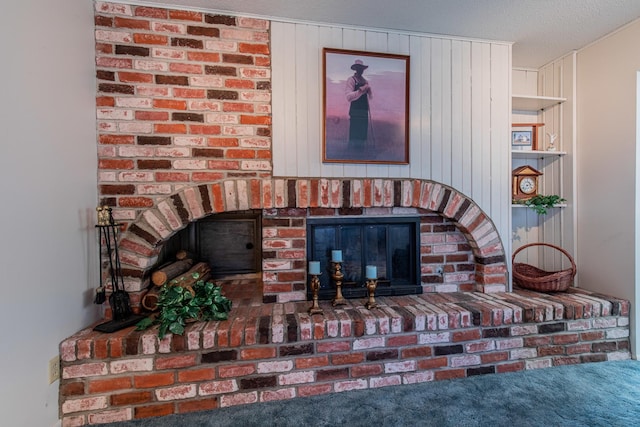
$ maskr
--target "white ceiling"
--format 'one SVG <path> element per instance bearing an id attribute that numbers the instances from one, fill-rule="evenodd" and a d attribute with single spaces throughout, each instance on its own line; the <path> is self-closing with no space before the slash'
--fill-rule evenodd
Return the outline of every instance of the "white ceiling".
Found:
<path id="1" fill-rule="evenodd" d="M 155 0 L 133 3 L 140 3 L 173 6 L 181 8 L 299 21 L 340 24 L 350 26 L 375 28 L 482 39 L 513 42 L 513 67 L 537 68 L 575 49 L 579 49 L 640 17 L 640 0 Z"/>

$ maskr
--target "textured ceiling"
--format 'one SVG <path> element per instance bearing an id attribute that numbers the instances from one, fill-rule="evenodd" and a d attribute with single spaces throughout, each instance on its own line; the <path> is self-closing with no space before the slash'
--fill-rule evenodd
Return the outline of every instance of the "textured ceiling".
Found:
<path id="1" fill-rule="evenodd" d="M 640 0 L 153 0 L 134 3 L 156 4 L 191 9 L 300 21 L 341 24 L 350 26 L 365 27 L 513 42 L 513 67 L 537 68 L 575 49 L 579 49 L 634 20 L 640 16 Z"/>

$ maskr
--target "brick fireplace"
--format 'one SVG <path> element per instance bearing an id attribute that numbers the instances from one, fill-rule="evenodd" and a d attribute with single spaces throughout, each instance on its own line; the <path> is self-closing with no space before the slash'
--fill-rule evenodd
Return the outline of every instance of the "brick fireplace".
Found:
<path id="1" fill-rule="evenodd" d="M 493 222 L 474 201 L 456 188 L 426 179 L 382 177 L 273 176 L 272 145 L 283 143 L 272 136 L 270 22 L 265 20 L 106 2 L 95 2 L 97 86 L 98 176 L 100 203 L 112 206 L 115 219 L 122 224 L 120 251 L 126 288 L 136 311 L 164 245 L 181 230 L 196 221 L 231 212 L 259 212 L 262 230 L 260 276 L 257 280 L 223 280 L 224 291 L 235 304 L 229 321 L 191 323 L 183 336 L 157 337 L 157 329 L 140 332 L 129 328 L 110 334 L 93 331 L 93 324 L 61 342 L 60 412 L 63 426 L 71 427 L 344 391 L 578 363 L 629 358 L 629 302 L 572 288 L 567 294 L 547 295 L 521 290 L 509 292 L 506 254 Z M 420 282 L 423 294 L 379 297 L 379 309 L 367 310 L 360 299 L 349 299 L 346 306 L 335 308 L 323 300 L 324 315 L 308 315 L 306 225 L 308 218 L 367 218 L 402 216 L 420 217 Z"/>
<path id="2" fill-rule="evenodd" d="M 263 213 L 263 250 L 262 273 L 264 303 L 306 300 L 306 281 L 305 218 L 314 216 L 333 217 L 347 212 L 350 218 L 377 215 L 416 215 L 424 218 L 421 235 L 421 271 L 425 291 L 472 291 L 489 292 L 506 291 L 507 281 L 504 251 L 492 223 L 472 201 L 454 190 L 435 182 L 412 180 L 354 179 L 350 180 L 306 179 L 256 180 L 228 180 L 213 184 L 187 188 L 159 203 L 157 208 L 145 209 L 137 221 L 132 222 L 120 241 L 122 262 L 125 267 L 126 285 L 132 296 L 142 293 L 148 284 L 148 272 L 155 264 L 157 254 L 163 242 L 188 223 L 211 214 L 238 210 L 261 209 Z M 435 273 L 435 266 L 442 266 L 442 274 Z"/>

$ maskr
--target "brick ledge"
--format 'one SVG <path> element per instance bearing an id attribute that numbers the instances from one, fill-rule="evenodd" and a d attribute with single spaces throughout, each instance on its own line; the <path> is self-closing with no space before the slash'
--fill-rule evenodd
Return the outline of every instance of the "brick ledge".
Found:
<path id="1" fill-rule="evenodd" d="M 308 302 L 262 304 L 247 286 L 236 283 L 229 293 L 233 293 L 234 308 L 228 321 L 191 324 L 184 336 L 168 336 L 159 341 L 156 330 L 137 332 L 130 328 L 111 334 L 97 333 L 88 328 L 61 342 L 62 377 L 60 388 L 60 409 L 64 426 L 95 424 L 264 401 L 275 400 L 356 389 L 548 367 L 555 365 L 630 358 L 629 345 L 629 301 L 571 288 L 566 294 L 544 294 L 523 290 L 507 293 L 468 293 L 434 294 L 377 298 L 380 308 L 369 311 L 363 307 L 363 300 L 350 300 L 348 305 L 334 308 L 327 302 L 320 302 L 325 316 L 307 314 Z"/>
<path id="2" fill-rule="evenodd" d="M 629 302 L 624 300 L 571 287 L 567 293 L 548 294 L 519 289 L 513 292 L 488 294 L 476 292 L 427 294 L 393 297 L 377 297 L 379 308 L 371 311 L 364 308 L 363 299 L 352 299 L 344 306 L 332 307 L 329 301 L 320 301 L 325 316 L 311 316 L 306 313 L 311 302 L 297 302 L 265 304 L 255 296 L 235 298 L 227 292 L 234 304 L 229 321 L 197 323 L 188 326 L 184 336 L 167 335 L 163 340 L 156 339 L 157 327 L 140 333 L 131 327 L 112 335 L 92 331 L 92 326 L 65 340 L 61 345 L 61 360 L 71 362 L 79 359 L 117 357 L 124 355 L 148 354 L 265 344 L 273 344 L 330 338 L 360 337 L 366 335 L 446 330 L 477 326 L 494 327 L 525 323 L 542 323 L 557 320 L 576 320 L 629 315 Z M 78 342 L 93 345 L 80 352 Z M 112 353 L 103 352 L 108 348 Z"/>

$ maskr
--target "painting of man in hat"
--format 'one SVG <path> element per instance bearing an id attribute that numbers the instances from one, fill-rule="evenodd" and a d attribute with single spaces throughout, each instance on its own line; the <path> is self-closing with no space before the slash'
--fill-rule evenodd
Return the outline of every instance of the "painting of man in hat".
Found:
<path id="1" fill-rule="evenodd" d="M 324 48 L 324 123 L 323 162 L 408 164 L 408 96 L 409 60 L 408 56 Z"/>

